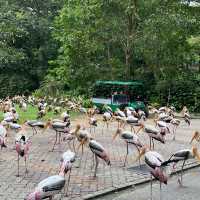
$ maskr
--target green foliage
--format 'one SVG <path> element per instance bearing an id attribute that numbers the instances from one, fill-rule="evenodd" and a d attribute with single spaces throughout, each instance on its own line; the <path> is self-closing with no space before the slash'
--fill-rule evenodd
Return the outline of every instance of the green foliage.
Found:
<path id="1" fill-rule="evenodd" d="M 92 0 L 88 1 L 80 0 L 67 1 L 51 0 L 5 0 L 0 0 L 1 7 L 0 12 L 0 96 L 13 95 L 17 93 L 28 93 L 37 88 L 35 94 L 39 96 L 46 95 L 53 96 L 68 95 L 75 97 L 81 95 L 90 96 L 93 84 L 96 80 L 143 80 L 149 101 L 163 105 L 167 103 L 176 105 L 178 109 L 184 105 L 189 107 L 194 111 L 200 111 L 199 95 L 200 51 L 199 39 L 200 35 L 200 7 L 190 7 L 179 0 L 170 1 L 156 0 L 101 0 Z M 90 106 L 90 101 L 86 101 L 86 106 Z"/>
<path id="2" fill-rule="evenodd" d="M 62 2 L 53 0 L 49 1 L 45 0 L 41 1 L 25 0 L 0 0 L 0 81 L 1 85 L 0 90 L 0 97 L 4 97 L 8 95 L 21 94 L 27 92 L 29 93 L 40 86 L 39 85 L 46 73 L 48 66 L 48 60 L 55 58 L 57 47 L 57 43 L 52 39 L 51 34 L 52 28 L 51 24 L 61 5 L 62 7 Z"/>
<path id="3" fill-rule="evenodd" d="M 37 107 L 30 105 L 29 104 L 27 111 L 25 112 L 17 106 L 16 107 L 17 112 L 19 115 L 19 124 L 21 124 L 25 122 L 27 120 L 35 120 L 37 118 L 37 114 L 38 110 Z M 52 111 L 50 112 L 49 112 L 40 120 L 47 121 L 49 119 L 59 118 L 60 116 L 60 114 L 56 114 Z M 70 113 L 70 117 L 73 119 L 77 117 L 80 114 L 77 112 L 71 111 Z M 0 119 L 2 122 L 3 118 L 3 112 L 0 112 L 0 116 L 2 117 Z"/>

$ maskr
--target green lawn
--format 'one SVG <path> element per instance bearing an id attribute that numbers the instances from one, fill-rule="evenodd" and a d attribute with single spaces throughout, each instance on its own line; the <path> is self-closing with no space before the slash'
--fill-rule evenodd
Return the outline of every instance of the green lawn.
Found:
<path id="1" fill-rule="evenodd" d="M 19 122 L 20 124 L 24 122 L 26 120 L 31 120 L 36 119 L 38 110 L 37 107 L 30 105 L 29 105 L 27 110 L 28 111 L 24 112 L 18 107 L 20 106 L 16 106 L 16 109 L 19 115 Z M 60 114 L 57 115 L 55 114 L 51 111 L 52 112 L 48 112 L 41 120 L 47 121 L 45 120 L 56 118 L 60 118 Z M 72 119 L 76 118 L 79 114 L 78 112 L 72 112 L 71 110 L 70 114 L 71 118 Z M 3 118 L 3 112 L 0 112 L 0 119 L 2 122 Z"/>

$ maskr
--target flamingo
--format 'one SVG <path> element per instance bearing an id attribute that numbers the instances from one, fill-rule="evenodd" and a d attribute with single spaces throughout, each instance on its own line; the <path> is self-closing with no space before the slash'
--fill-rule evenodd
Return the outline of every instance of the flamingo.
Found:
<path id="1" fill-rule="evenodd" d="M 101 144 L 94 140 L 90 140 L 89 143 L 89 147 L 93 154 L 94 154 L 95 158 L 95 166 L 94 177 L 96 177 L 97 170 L 99 162 L 99 159 L 97 158 L 100 158 L 106 162 L 108 166 L 109 164 L 110 166 L 110 160 L 108 155 L 106 151 L 105 150 L 105 149 Z"/>
<path id="2" fill-rule="evenodd" d="M 24 157 L 25 166 L 26 170 L 25 173 L 28 173 L 27 164 L 27 158 L 30 145 L 31 144 L 30 139 L 25 133 L 24 135 L 24 130 L 22 129 L 16 136 L 15 141 L 15 145 L 18 156 L 17 162 L 18 168 L 18 172 L 17 176 L 19 177 L 19 163 L 20 157 Z"/>
<path id="3" fill-rule="evenodd" d="M 129 144 L 133 144 L 136 148 L 139 153 L 140 153 L 141 146 L 142 148 L 143 146 L 143 145 L 140 140 L 138 136 L 139 135 L 137 135 L 133 133 L 128 131 L 124 131 L 121 129 L 117 129 L 117 130 L 114 136 L 113 137 L 113 141 L 119 134 L 121 138 L 122 139 L 126 142 L 127 148 L 126 154 L 124 162 L 124 163 L 123 167 L 124 166 L 126 165 L 127 157 L 129 153 Z M 140 162 L 140 158 L 139 160 L 139 164 L 141 167 Z"/>
<path id="4" fill-rule="evenodd" d="M 160 182 L 160 200 L 162 197 L 162 183 L 167 184 L 167 181 L 168 179 L 166 175 L 163 170 L 162 165 L 164 163 L 164 159 L 161 154 L 160 154 L 155 151 L 150 151 L 147 147 L 143 147 L 141 150 L 139 155 L 137 159 L 136 160 L 140 159 L 144 154 L 145 158 L 145 162 L 149 169 L 150 169 L 151 179 L 151 200 L 152 200 L 152 184 L 153 186 L 152 180 L 152 176 L 157 180 Z"/>
<path id="5" fill-rule="evenodd" d="M 183 174 L 183 171 L 185 163 L 188 159 L 192 159 L 196 158 L 199 162 L 200 160 L 200 155 L 198 151 L 197 147 L 192 147 L 192 149 L 183 149 L 176 152 L 172 154 L 168 160 L 162 163 L 163 166 L 168 164 L 171 163 L 178 163 L 179 161 L 183 161 L 183 163 L 181 169 L 181 176 L 178 180 L 178 182 L 182 187 L 183 183 L 183 177 L 182 179 Z"/>

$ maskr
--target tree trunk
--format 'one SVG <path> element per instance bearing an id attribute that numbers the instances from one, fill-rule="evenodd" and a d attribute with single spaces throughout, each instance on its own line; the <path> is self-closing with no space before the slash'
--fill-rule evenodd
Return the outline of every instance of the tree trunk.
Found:
<path id="1" fill-rule="evenodd" d="M 107 61 L 110 68 L 110 79 L 113 80 L 114 78 L 113 67 L 111 63 L 110 62 L 111 57 L 110 54 L 110 46 L 108 43 L 107 50 L 107 57 L 108 61 Z"/>
<path id="2" fill-rule="evenodd" d="M 131 74 L 131 63 L 132 49 L 136 35 L 137 23 L 137 0 L 132 0 L 131 4 L 131 8 L 128 14 L 127 15 L 127 35 L 125 49 L 125 63 L 126 67 L 125 74 L 126 72 L 125 76 L 127 80 L 130 80 Z"/>
<path id="3" fill-rule="evenodd" d="M 131 59 L 130 61 L 131 56 L 131 52 L 129 38 L 127 38 L 127 42 L 125 50 L 125 60 L 126 68 L 125 72 L 126 72 L 125 76 L 126 80 L 129 80 L 130 78 L 130 71 Z"/>

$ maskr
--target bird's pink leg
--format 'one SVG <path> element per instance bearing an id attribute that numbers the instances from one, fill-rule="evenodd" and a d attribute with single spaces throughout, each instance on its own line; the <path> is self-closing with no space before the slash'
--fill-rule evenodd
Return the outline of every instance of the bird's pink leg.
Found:
<path id="1" fill-rule="evenodd" d="M 59 134 L 59 140 L 58 144 L 62 143 L 61 142 L 61 133 L 59 131 L 58 136 Z"/>
<path id="2" fill-rule="evenodd" d="M 126 154 L 123 166 L 125 167 L 127 161 L 127 157 L 129 153 L 128 145 L 128 141 L 127 144 Z"/>
<path id="3" fill-rule="evenodd" d="M 160 200 L 162 200 L 162 183 L 160 181 Z"/>
<path id="4" fill-rule="evenodd" d="M 25 168 L 26 170 L 25 171 L 26 175 L 28 173 L 27 162 L 27 155 L 24 156 Z"/>
<path id="5" fill-rule="evenodd" d="M 181 187 L 182 185 L 183 187 L 183 170 L 185 163 L 186 159 L 185 161 L 184 159 L 183 164 L 181 168 L 181 175 L 179 183 Z"/>
<path id="6" fill-rule="evenodd" d="M 59 151 L 61 151 L 61 132 L 59 132 Z"/>
<path id="7" fill-rule="evenodd" d="M 90 134 L 92 130 L 92 126 L 90 124 Z"/>
<path id="8" fill-rule="evenodd" d="M 54 150 L 54 148 L 57 142 L 57 138 L 58 134 L 56 130 L 56 137 L 53 147 L 51 151 L 53 152 Z"/>
<path id="9" fill-rule="evenodd" d="M 150 151 L 151 149 L 151 141 L 152 141 L 151 137 L 149 137 L 150 143 Z"/>
<path id="10" fill-rule="evenodd" d="M 65 190 L 67 191 L 64 192 L 66 197 L 68 196 L 68 192 L 69 186 L 71 175 L 71 168 L 69 171 L 69 175 L 67 183 L 67 186 Z"/>
<path id="11" fill-rule="evenodd" d="M 109 128 L 109 125 L 108 121 L 106 121 L 107 129 Z"/>
<path id="12" fill-rule="evenodd" d="M 99 162 L 98 159 L 97 155 L 95 155 L 95 160 L 96 164 L 94 173 L 94 177 L 96 177 L 97 170 Z"/>
<path id="13" fill-rule="evenodd" d="M 18 152 L 18 157 L 17 161 L 18 171 L 17 177 L 19 177 L 19 154 Z"/>
<path id="14" fill-rule="evenodd" d="M 94 152 L 92 155 L 92 161 L 91 170 L 94 166 L 95 158 Z"/>
<path id="15" fill-rule="evenodd" d="M 75 145 L 75 139 L 73 139 L 73 149 L 76 154 Z"/>
<path id="16" fill-rule="evenodd" d="M 152 176 L 151 174 L 150 181 L 150 185 L 151 183 L 150 188 L 150 195 L 151 195 L 150 199 L 152 200 L 152 195 L 153 191 L 152 193 L 153 187 L 153 183 Z"/>
<path id="17" fill-rule="evenodd" d="M 153 150 L 155 149 L 154 142 L 153 138 L 152 138 Z"/>
<path id="18" fill-rule="evenodd" d="M 104 129 L 106 122 L 104 121 L 102 128 L 102 136 L 104 132 Z"/>
<path id="19" fill-rule="evenodd" d="M 138 147 L 136 146 L 135 146 L 138 152 L 139 155 L 140 153 L 140 151 Z M 139 160 L 139 165 L 141 169 L 141 163 L 140 156 L 138 162 Z"/>

